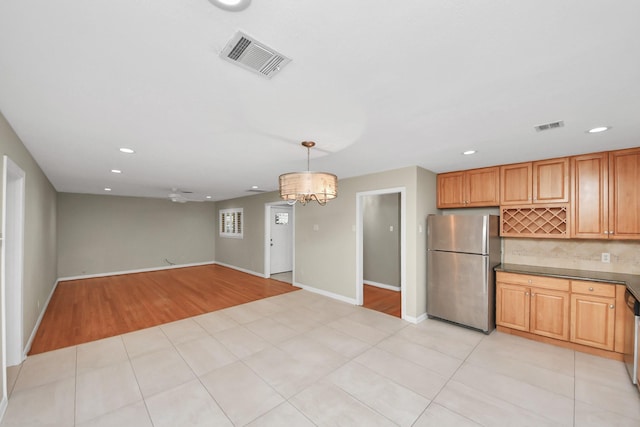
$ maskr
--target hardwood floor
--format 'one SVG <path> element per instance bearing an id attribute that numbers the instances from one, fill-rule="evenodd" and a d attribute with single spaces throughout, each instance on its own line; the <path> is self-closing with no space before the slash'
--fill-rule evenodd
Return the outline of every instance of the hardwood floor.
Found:
<path id="1" fill-rule="evenodd" d="M 280 281 L 262 278 L 218 265 L 201 266 L 60 282 L 53 295 L 32 344 L 30 355 L 109 337 L 249 302 L 300 289 Z"/>
<path id="2" fill-rule="evenodd" d="M 364 284 L 364 307 L 398 317 L 401 317 L 401 293 L 396 291 L 380 288 Z"/>

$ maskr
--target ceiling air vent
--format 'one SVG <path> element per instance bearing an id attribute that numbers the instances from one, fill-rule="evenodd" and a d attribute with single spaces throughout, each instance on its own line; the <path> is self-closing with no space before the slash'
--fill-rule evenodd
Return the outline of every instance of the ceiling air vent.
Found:
<path id="1" fill-rule="evenodd" d="M 534 127 L 537 132 L 539 132 L 559 128 L 564 126 L 564 122 L 562 121 L 558 121 L 554 122 L 538 125 Z"/>
<path id="2" fill-rule="evenodd" d="M 292 60 L 277 52 L 273 49 L 259 42 L 240 31 L 239 30 L 227 44 L 220 54 L 223 59 L 238 65 L 248 70 L 259 74 L 267 78 L 270 78 L 281 70 L 281 68 Z"/>

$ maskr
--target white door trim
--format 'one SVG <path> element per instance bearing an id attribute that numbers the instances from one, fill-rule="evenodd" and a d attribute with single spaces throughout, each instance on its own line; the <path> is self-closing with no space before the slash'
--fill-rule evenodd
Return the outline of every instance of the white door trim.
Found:
<path id="1" fill-rule="evenodd" d="M 400 262 L 401 318 L 406 320 L 406 299 L 407 295 L 406 288 L 406 208 L 406 187 L 398 187 L 392 188 L 360 192 L 356 192 L 356 293 L 356 305 L 363 305 L 364 301 L 363 292 L 363 250 L 364 252 L 363 243 L 364 233 L 363 229 L 364 215 L 363 205 L 365 196 L 400 193 Z"/>
<path id="2" fill-rule="evenodd" d="M 265 203 L 265 225 L 264 248 L 264 277 L 268 279 L 271 275 L 270 239 L 271 233 L 271 207 L 283 206 L 292 207 L 291 227 L 293 227 L 292 236 L 292 263 L 293 267 L 292 272 L 292 282 L 295 283 L 295 205 L 291 206 L 287 202 L 282 201 L 278 202 L 271 202 Z"/>
<path id="3" fill-rule="evenodd" d="M 2 226 L 2 248 L 0 256 L 0 267 L 2 271 L 0 297 L 2 301 L 2 368 L 4 373 L 3 380 L 3 391 L 6 396 L 6 367 L 20 364 L 24 359 L 23 338 L 23 281 L 25 189 L 25 172 L 6 155 L 3 159 L 3 194 L 2 207 L 3 211 Z"/>

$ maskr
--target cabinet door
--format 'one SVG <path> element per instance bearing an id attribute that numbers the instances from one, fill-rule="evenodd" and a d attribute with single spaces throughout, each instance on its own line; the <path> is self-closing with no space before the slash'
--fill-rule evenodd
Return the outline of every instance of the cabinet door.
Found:
<path id="1" fill-rule="evenodd" d="M 466 206 L 499 206 L 499 167 L 491 167 L 487 168 L 477 169 L 466 171 L 466 180 L 465 185 L 467 193 L 466 200 Z"/>
<path id="2" fill-rule="evenodd" d="M 513 164 L 500 167 L 500 205 L 525 204 L 531 203 L 532 199 L 532 162 Z"/>
<path id="3" fill-rule="evenodd" d="M 576 343 L 613 351 L 614 345 L 615 299 L 595 296 L 576 294 L 572 294 L 571 299 L 571 335 L 570 340 Z"/>
<path id="4" fill-rule="evenodd" d="M 530 297 L 528 287 L 498 282 L 496 285 L 496 324 L 501 326 L 524 331 L 529 331 Z"/>
<path id="5" fill-rule="evenodd" d="M 640 202 L 640 148 L 609 152 L 609 237 L 616 239 L 640 239 Z"/>
<path id="6" fill-rule="evenodd" d="M 569 201 L 569 158 L 560 158 L 534 162 L 532 163 L 533 183 L 533 203 L 563 203 Z"/>
<path id="7" fill-rule="evenodd" d="M 597 239 L 607 238 L 608 234 L 608 152 L 571 157 L 571 178 L 572 182 L 571 205 L 571 237 Z"/>
<path id="8" fill-rule="evenodd" d="M 464 172 L 452 172 L 452 173 L 437 174 L 437 207 L 442 209 L 445 208 L 464 207 Z"/>
<path id="9" fill-rule="evenodd" d="M 569 306 L 570 304 L 568 292 L 556 291 L 545 289 L 531 288 L 531 309 L 530 332 L 540 335 L 567 341 L 569 338 Z"/>

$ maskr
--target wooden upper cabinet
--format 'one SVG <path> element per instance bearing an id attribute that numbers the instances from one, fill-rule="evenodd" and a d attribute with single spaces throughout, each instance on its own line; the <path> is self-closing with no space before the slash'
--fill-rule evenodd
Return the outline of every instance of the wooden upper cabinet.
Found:
<path id="1" fill-rule="evenodd" d="M 570 176 L 569 165 L 569 157 L 532 162 L 533 184 L 533 203 L 564 203 L 569 202 L 569 180 Z"/>
<path id="2" fill-rule="evenodd" d="M 468 192 L 466 200 L 469 207 L 480 206 L 499 206 L 499 167 L 484 168 L 466 171 L 466 183 L 465 187 Z"/>
<path id="3" fill-rule="evenodd" d="M 640 148 L 582 155 L 571 158 L 572 204 L 571 238 L 640 239 Z"/>
<path id="4" fill-rule="evenodd" d="M 629 149 L 609 152 L 609 238 L 620 239 L 640 239 L 640 148 Z"/>
<path id="5" fill-rule="evenodd" d="M 499 205 L 499 167 L 490 167 L 457 172 L 437 174 L 438 198 L 437 208 L 444 208 L 495 206 Z"/>
<path id="6" fill-rule="evenodd" d="M 571 157 L 571 237 L 580 238 L 602 239 L 608 237 L 608 218 L 609 213 L 608 204 L 608 152 L 604 152 Z"/>
<path id="7" fill-rule="evenodd" d="M 541 203 L 565 203 L 569 201 L 569 158 L 559 158 L 547 160 L 507 165 L 500 167 L 500 186 L 501 190 L 500 205 L 521 205 Z"/>
<path id="8" fill-rule="evenodd" d="M 464 206 L 464 172 L 451 172 L 451 173 L 437 174 L 437 208 L 451 208 Z"/>
<path id="9" fill-rule="evenodd" d="M 530 204 L 532 200 L 532 192 L 533 188 L 532 175 L 532 162 L 513 164 L 500 167 L 500 205 L 519 204 Z"/>

